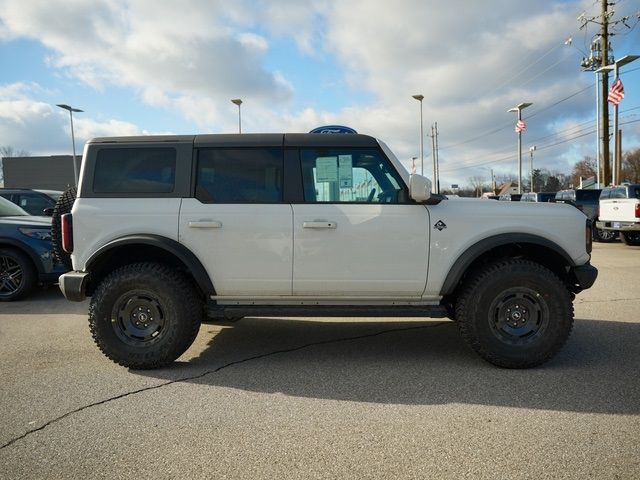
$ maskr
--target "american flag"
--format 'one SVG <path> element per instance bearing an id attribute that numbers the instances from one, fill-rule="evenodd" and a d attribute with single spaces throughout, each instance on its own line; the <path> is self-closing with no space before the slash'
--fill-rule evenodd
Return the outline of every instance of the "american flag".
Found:
<path id="1" fill-rule="evenodd" d="M 526 128 L 527 126 L 525 121 L 521 119 L 519 119 L 516 124 L 515 128 L 515 132 L 518 133 L 519 133 L 523 132 Z"/>
<path id="2" fill-rule="evenodd" d="M 624 97 L 624 88 L 622 82 L 618 77 L 612 85 L 608 95 L 608 102 L 616 106 L 619 104 Z"/>

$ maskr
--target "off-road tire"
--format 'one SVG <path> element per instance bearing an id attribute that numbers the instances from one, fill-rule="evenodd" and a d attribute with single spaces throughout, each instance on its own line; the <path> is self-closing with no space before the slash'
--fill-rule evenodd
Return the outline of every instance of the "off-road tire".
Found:
<path id="1" fill-rule="evenodd" d="M 186 351 L 196 338 L 203 318 L 203 303 L 194 286 L 185 276 L 171 267 L 157 263 L 146 262 L 126 265 L 110 273 L 97 287 L 92 297 L 89 309 L 89 324 L 91 333 L 96 344 L 105 355 L 117 364 L 133 369 L 150 369 L 162 367 L 171 363 Z M 151 327 L 136 326 L 137 320 L 143 322 L 142 315 Z"/>
<path id="2" fill-rule="evenodd" d="M 72 269 L 71 255 L 63 250 L 62 245 L 61 216 L 67 213 L 70 213 L 76 198 L 77 191 L 76 187 L 70 187 L 61 195 L 57 201 L 53 211 L 51 232 L 54 256 L 61 263 L 68 269 Z"/>
<path id="3" fill-rule="evenodd" d="M 617 238 L 617 232 L 610 230 L 599 229 L 595 228 L 594 233 L 595 240 L 601 243 L 610 243 L 614 242 Z"/>
<path id="4" fill-rule="evenodd" d="M 32 262 L 27 255 L 16 249 L 12 248 L 0 248 L 0 301 L 13 301 L 24 297 L 30 293 L 34 288 L 37 282 L 37 272 Z M 13 277 L 10 280 L 9 276 Z M 19 284 L 15 285 L 16 281 Z"/>
<path id="5" fill-rule="evenodd" d="M 569 337 L 573 323 L 573 307 L 570 294 L 563 282 L 550 270 L 534 262 L 522 259 L 505 259 L 483 267 L 472 276 L 462 288 L 456 305 L 457 321 L 462 336 L 469 346 L 487 361 L 497 366 L 507 368 L 528 368 L 540 365 L 551 359 L 562 347 Z M 521 321 L 522 325 L 512 328 L 513 324 Z"/>
<path id="6" fill-rule="evenodd" d="M 640 232 L 634 232 L 636 231 L 632 232 L 620 232 L 620 236 L 623 243 L 630 246 L 639 246 L 640 244 Z"/>

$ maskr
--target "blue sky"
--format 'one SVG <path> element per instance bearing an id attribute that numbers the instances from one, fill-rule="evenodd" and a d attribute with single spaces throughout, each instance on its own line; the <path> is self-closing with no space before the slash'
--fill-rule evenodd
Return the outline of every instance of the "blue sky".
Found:
<path id="1" fill-rule="evenodd" d="M 384 140 L 408 167 L 411 156 L 419 156 L 419 105 L 410 95 L 423 93 L 425 128 L 438 121 L 442 184 L 467 183 L 472 176 L 487 177 L 491 168 L 500 176 L 516 172 L 515 116 L 505 111 L 519 102 L 534 102 L 523 116 L 530 117 L 523 139 L 523 150 L 536 143 L 535 166 L 566 172 L 586 155 L 595 156 L 595 105 L 594 74 L 581 72 L 579 62 L 597 28 L 594 24 L 580 31 L 578 14 L 597 15 L 598 1 L 531 2 L 454 0 L 446 2 L 403 0 L 392 3 L 372 0 L 334 1 L 255 0 L 221 1 L 84 0 L 24 1 L 0 0 L 0 144 L 42 155 L 70 152 L 68 115 L 54 105 L 63 102 L 86 111 L 74 116 L 78 148 L 92 136 L 136 134 L 234 132 L 237 128 L 237 108 L 229 99 L 242 98 L 243 132 L 306 131 L 323 124 L 344 124 Z M 623 125 L 625 150 L 640 146 L 640 60 L 624 68 L 626 96 L 620 108 Z M 616 57 L 640 53 L 640 26 L 636 26 L 638 5 L 630 0 L 619 0 L 613 8 L 615 19 L 628 15 L 631 29 L 620 25 L 612 39 Z M 431 177 L 430 138 L 425 137 L 425 173 Z"/>

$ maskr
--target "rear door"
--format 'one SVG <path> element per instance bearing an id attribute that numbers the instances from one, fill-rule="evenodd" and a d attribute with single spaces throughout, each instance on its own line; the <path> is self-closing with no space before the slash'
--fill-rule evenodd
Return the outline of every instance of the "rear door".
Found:
<path id="1" fill-rule="evenodd" d="M 196 149 L 195 198 L 183 198 L 180 215 L 179 230 L 180 242 L 190 249 L 203 263 L 213 282 L 217 295 L 248 297 L 282 295 L 292 295 L 292 210 L 290 205 L 283 202 L 283 160 L 282 135 L 278 145 L 251 147 L 204 147 Z"/>
<path id="2" fill-rule="evenodd" d="M 410 202 L 406 187 L 387 159 L 378 148 L 341 147 L 337 148 L 302 148 L 300 152 L 304 195 L 304 202 L 293 204 L 294 261 L 293 278 L 293 294 L 301 296 L 343 298 L 371 297 L 382 300 L 386 297 L 414 299 L 421 296 L 425 288 L 428 267 L 429 239 L 429 214 L 425 206 Z"/>

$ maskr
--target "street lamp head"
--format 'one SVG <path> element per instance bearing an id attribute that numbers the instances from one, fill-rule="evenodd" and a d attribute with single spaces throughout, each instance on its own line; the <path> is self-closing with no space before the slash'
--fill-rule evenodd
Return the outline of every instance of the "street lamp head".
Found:
<path id="1" fill-rule="evenodd" d="M 424 96 L 420 94 L 416 94 L 411 97 L 421 102 L 424 98 Z"/>
<path id="2" fill-rule="evenodd" d="M 83 110 L 74 108 L 68 105 L 64 104 L 59 104 L 55 105 L 57 106 L 71 112 L 83 112 Z"/>
<path id="3" fill-rule="evenodd" d="M 236 105 L 240 106 L 242 104 L 242 100 L 240 99 L 233 99 L 230 101 Z"/>
<path id="4" fill-rule="evenodd" d="M 517 112 L 522 110 L 532 105 L 533 104 L 529 102 L 519 103 L 516 107 L 514 107 L 508 110 L 508 112 Z"/>
<path id="5" fill-rule="evenodd" d="M 529 152 L 533 152 L 536 151 L 537 147 L 534 145 L 532 146 L 531 146 L 529 150 L 531 151 Z"/>

